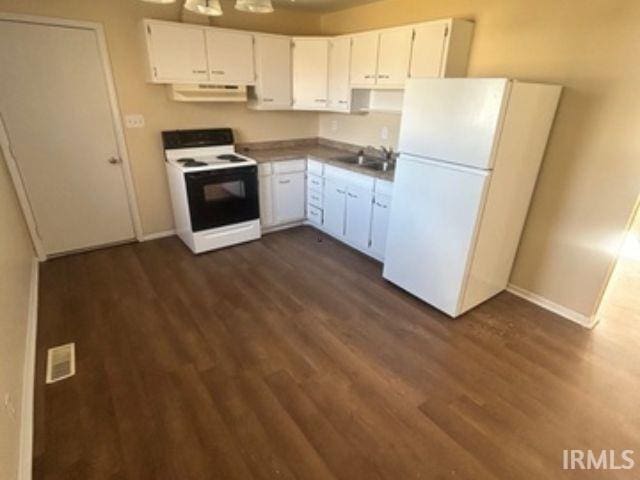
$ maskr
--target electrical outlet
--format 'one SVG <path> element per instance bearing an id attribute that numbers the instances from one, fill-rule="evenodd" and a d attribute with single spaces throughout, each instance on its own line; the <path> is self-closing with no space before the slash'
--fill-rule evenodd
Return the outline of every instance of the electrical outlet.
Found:
<path id="1" fill-rule="evenodd" d="M 384 141 L 388 140 L 389 136 L 389 130 L 387 126 L 383 126 L 381 129 L 381 133 L 380 136 L 383 141 Z"/>
<path id="2" fill-rule="evenodd" d="M 13 420 L 15 420 L 16 414 L 15 405 L 14 407 L 12 396 L 8 393 L 7 392 L 4 396 L 4 408 L 8 416 Z"/>
<path id="3" fill-rule="evenodd" d="M 130 114 L 125 116 L 125 124 L 127 128 L 143 128 L 145 125 L 145 120 L 142 114 Z"/>
<path id="4" fill-rule="evenodd" d="M 331 131 L 333 132 L 337 132 L 338 130 L 338 121 L 336 120 L 332 120 L 331 123 Z"/>

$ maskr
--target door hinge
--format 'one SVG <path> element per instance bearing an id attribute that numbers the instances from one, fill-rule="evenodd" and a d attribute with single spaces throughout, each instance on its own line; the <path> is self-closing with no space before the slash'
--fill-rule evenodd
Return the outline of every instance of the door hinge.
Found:
<path id="1" fill-rule="evenodd" d="M 414 29 L 412 33 L 412 41 L 415 41 L 416 37 L 416 30 Z"/>
<path id="2" fill-rule="evenodd" d="M 449 26 L 447 26 L 446 25 L 445 30 L 444 36 L 447 37 L 449 33 Z"/>
<path id="3" fill-rule="evenodd" d="M 151 35 L 152 31 L 151 33 L 151 28 L 148 24 L 147 27 L 146 26 L 148 34 Z"/>

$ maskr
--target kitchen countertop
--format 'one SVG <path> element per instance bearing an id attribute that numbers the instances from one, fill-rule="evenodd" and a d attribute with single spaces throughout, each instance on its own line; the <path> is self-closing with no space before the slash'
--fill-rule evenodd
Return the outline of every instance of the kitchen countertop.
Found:
<path id="1" fill-rule="evenodd" d="M 355 155 L 362 147 L 354 145 L 340 143 L 323 139 L 302 139 L 289 141 L 277 142 L 250 143 L 237 145 L 236 151 L 253 159 L 260 163 L 275 162 L 306 158 L 387 181 L 394 181 L 394 170 L 385 172 L 372 170 L 360 165 L 341 162 L 340 158 Z"/>

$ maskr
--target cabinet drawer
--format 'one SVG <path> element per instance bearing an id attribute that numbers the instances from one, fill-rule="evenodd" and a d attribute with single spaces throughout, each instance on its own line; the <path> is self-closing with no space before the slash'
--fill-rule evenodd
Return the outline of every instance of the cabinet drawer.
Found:
<path id="1" fill-rule="evenodd" d="M 309 174 L 308 177 L 307 182 L 309 191 L 310 190 L 314 190 L 320 192 L 322 192 L 323 184 L 323 178 L 319 177 L 318 176 L 313 174 Z"/>
<path id="2" fill-rule="evenodd" d="M 306 169 L 306 160 L 302 159 L 298 160 L 291 160 L 276 162 L 273 163 L 273 169 L 274 173 L 285 173 L 304 172 Z"/>
<path id="3" fill-rule="evenodd" d="M 324 164 L 320 162 L 315 160 L 309 159 L 307 163 L 307 168 L 309 173 L 312 174 L 319 176 L 322 176 L 324 172 Z"/>
<path id="4" fill-rule="evenodd" d="M 314 190 L 308 190 L 307 195 L 307 201 L 309 205 L 312 205 L 319 208 L 322 208 L 323 202 L 323 194 Z"/>
<path id="5" fill-rule="evenodd" d="M 308 205 L 307 212 L 307 217 L 309 222 L 317 226 L 322 226 L 323 222 L 323 211 L 319 208 L 312 205 Z"/>
<path id="6" fill-rule="evenodd" d="M 258 175 L 261 176 L 267 176 L 271 175 L 273 171 L 272 167 L 272 163 L 261 163 L 259 164 L 258 165 Z"/>

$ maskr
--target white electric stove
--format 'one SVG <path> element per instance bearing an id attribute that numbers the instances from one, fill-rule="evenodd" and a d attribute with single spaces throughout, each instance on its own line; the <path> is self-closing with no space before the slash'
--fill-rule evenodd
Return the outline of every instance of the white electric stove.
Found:
<path id="1" fill-rule="evenodd" d="M 210 129 L 206 130 L 191 130 L 169 131 L 162 133 L 170 191 L 177 234 L 195 254 L 258 239 L 261 235 L 259 212 L 257 162 L 236 153 L 232 129 Z"/>

